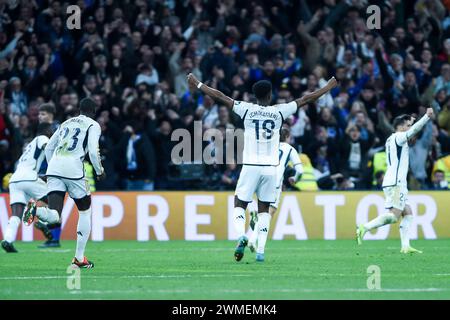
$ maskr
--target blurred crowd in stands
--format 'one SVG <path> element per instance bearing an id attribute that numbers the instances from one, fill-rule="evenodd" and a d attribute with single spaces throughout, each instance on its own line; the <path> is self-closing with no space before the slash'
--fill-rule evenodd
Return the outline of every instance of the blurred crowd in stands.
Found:
<path id="1" fill-rule="evenodd" d="M 162 190 L 189 189 L 234 190 L 241 166 L 234 164 L 192 164 L 174 165 L 171 161 L 171 150 L 178 142 L 171 139 L 173 130 L 186 129 L 193 133 L 195 121 L 202 121 L 203 130 L 214 128 L 222 131 L 243 127 L 240 119 L 224 106 L 201 94 L 189 92 L 185 75 L 191 72 L 204 82 L 237 100 L 253 101 L 250 86 L 259 79 L 271 80 L 274 90 L 274 103 L 288 102 L 324 85 L 329 77 L 335 76 L 340 84 L 333 91 L 305 107 L 286 121 L 291 130 L 291 143 L 298 151 L 305 166 L 305 174 L 294 188 L 302 190 L 329 190 L 380 189 L 386 164 L 383 144 L 393 131 L 391 123 L 395 116 L 406 113 L 420 117 L 430 105 L 437 115 L 411 145 L 409 189 L 447 189 L 450 182 L 450 11 L 440 0 L 383 0 L 375 1 L 353 0 L 269 0 L 265 1 L 209 0 L 84 0 L 75 1 L 25 0 L 0 0 L 0 173 L 5 191 L 8 174 L 12 172 L 25 144 L 33 138 L 38 122 L 52 122 L 56 125 L 77 114 L 78 100 L 91 96 L 98 105 L 97 120 L 103 129 L 99 147 L 108 179 L 96 184 L 96 190 Z M 368 31 L 366 7 L 376 3 L 381 9 L 381 29 Z M 81 29 L 68 30 L 66 7 L 73 4 L 81 8 Z M 204 146 L 215 141 L 203 141 Z"/>

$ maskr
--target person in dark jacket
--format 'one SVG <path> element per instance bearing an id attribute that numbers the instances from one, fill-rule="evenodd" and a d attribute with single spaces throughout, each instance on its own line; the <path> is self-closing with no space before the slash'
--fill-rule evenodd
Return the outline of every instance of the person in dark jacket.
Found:
<path id="1" fill-rule="evenodd" d="M 367 167 L 367 153 L 373 143 L 373 135 L 370 134 L 367 140 L 362 139 L 359 127 L 351 123 L 346 130 L 346 134 L 341 143 L 341 164 L 339 166 L 346 176 L 352 177 L 358 182 L 362 181 L 364 169 Z"/>
<path id="2" fill-rule="evenodd" d="M 153 145 L 146 134 L 142 132 L 142 131 L 137 121 L 134 126 L 130 125 L 126 126 L 124 130 L 124 135 L 118 146 L 118 154 L 119 170 L 126 190 L 137 190 L 152 191 L 154 188 L 155 166 L 155 157 Z"/>

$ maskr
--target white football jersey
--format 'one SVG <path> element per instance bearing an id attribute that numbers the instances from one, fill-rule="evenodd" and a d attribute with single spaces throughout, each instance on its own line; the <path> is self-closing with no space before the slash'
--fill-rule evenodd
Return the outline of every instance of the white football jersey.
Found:
<path id="1" fill-rule="evenodd" d="M 53 135 L 50 139 L 46 150 L 46 154 L 48 165 L 46 175 L 49 176 L 66 178 L 71 179 L 80 179 L 84 177 L 84 169 L 83 162 L 86 154 L 89 154 L 89 158 L 97 175 L 100 175 L 103 171 L 100 160 L 99 149 L 99 140 L 101 133 L 100 125 L 94 120 L 81 114 L 64 122 Z"/>
<path id="2" fill-rule="evenodd" d="M 244 123 L 244 138 L 243 161 L 243 165 L 268 165 L 277 166 L 279 163 L 279 132 L 283 122 L 286 118 L 293 114 L 297 111 L 297 105 L 295 101 L 285 104 L 281 104 L 270 106 L 262 106 L 255 104 L 242 101 L 234 101 L 233 111 L 241 117 Z"/>
<path id="3" fill-rule="evenodd" d="M 290 161 L 294 167 L 298 165 L 301 165 L 301 162 L 299 156 L 297 152 L 290 144 L 283 142 L 280 143 L 279 152 L 279 159 L 280 163 L 277 167 L 277 188 L 281 187 L 281 185 L 283 181 L 284 176 L 284 172 Z"/>
<path id="4" fill-rule="evenodd" d="M 407 176 L 409 165 L 409 147 L 407 141 L 407 132 L 396 132 L 390 136 L 387 140 L 385 145 L 386 153 L 387 170 L 385 174 L 382 187 L 386 187 L 399 185 L 406 186 L 407 184 Z"/>
<path id="5" fill-rule="evenodd" d="M 16 169 L 14 173 L 11 177 L 10 182 L 29 181 L 36 181 L 38 178 L 38 172 L 45 158 L 45 154 L 44 149 L 49 140 L 47 136 L 43 135 L 39 135 L 32 140 L 25 148 L 23 153 L 19 159 L 17 163 Z"/>

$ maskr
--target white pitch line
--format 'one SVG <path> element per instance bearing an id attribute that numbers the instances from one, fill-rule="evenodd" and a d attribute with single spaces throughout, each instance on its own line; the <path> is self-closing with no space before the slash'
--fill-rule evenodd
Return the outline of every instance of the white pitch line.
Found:
<path id="1" fill-rule="evenodd" d="M 112 279 L 110 278 L 119 279 L 130 279 L 135 278 L 139 279 L 144 278 L 193 278 L 197 277 L 204 278 L 209 278 L 232 277 L 251 277 L 255 275 L 251 274 L 209 274 L 211 275 L 205 274 L 187 274 L 185 275 L 139 275 L 117 276 L 88 276 L 90 275 L 83 276 L 82 274 L 81 278 L 86 279 Z M 46 280 L 63 279 L 67 279 L 67 276 L 19 276 L 15 277 L 0 277 L 0 281 L 3 280 Z"/>
<path id="2" fill-rule="evenodd" d="M 221 289 L 211 291 L 212 293 L 235 294 L 270 293 L 341 293 L 346 292 L 377 293 L 406 293 L 435 292 L 448 292 L 450 289 L 434 288 L 394 288 L 373 290 L 369 289 L 355 288 L 331 289 L 311 289 L 307 288 L 303 289 L 294 289 L 281 288 L 277 289 L 250 289 L 246 290 L 236 289 Z M 173 289 L 175 290 L 168 289 L 150 290 L 145 290 L 68 290 L 68 293 L 75 295 L 88 295 L 117 294 L 132 294 L 136 293 L 145 294 L 150 294 L 154 293 L 163 294 L 196 294 L 197 292 L 190 289 Z M 40 291 L 37 295 L 54 295 L 55 291 Z M 32 295 L 36 296 L 36 291 L 26 291 L 21 293 L 24 295 Z M 202 288 L 201 293 L 206 293 Z"/>
<path id="3" fill-rule="evenodd" d="M 216 290 L 216 292 L 231 293 L 254 293 L 285 292 L 313 293 L 341 292 L 395 292 L 439 292 L 450 291 L 450 289 L 434 288 L 400 288 L 380 289 L 376 290 L 368 289 L 354 288 L 332 289 L 286 289 L 280 288 L 282 289 L 263 290 L 255 289 L 244 290 L 236 289 L 230 289 Z"/>
<path id="4" fill-rule="evenodd" d="M 79 289 L 81 290 L 67 290 L 70 294 L 74 295 L 95 294 L 116 294 L 118 293 L 122 294 L 145 293 L 159 293 L 163 294 L 182 293 L 191 293 L 191 291 L 187 289 L 178 289 L 170 290 L 166 289 L 156 290 L 85 290 Z M 29 295 L 51 295 L 55 293 L 54 291 L 40 291 L 37 293 L 34 291 L 26 291 L 20 294 Z"/>

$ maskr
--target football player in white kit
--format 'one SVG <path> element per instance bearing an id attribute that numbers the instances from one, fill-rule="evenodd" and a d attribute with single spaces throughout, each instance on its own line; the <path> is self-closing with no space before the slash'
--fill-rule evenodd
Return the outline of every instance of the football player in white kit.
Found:
<path id="1" fill-rule="evenodd" d="M 387 170 L 382 184 L 385 197 L 385 207 L 388 211 L 365 224 L 358 226 L 356 236 L 358 244 L 361 244 L 364 236 L 366 232 L 384 225 L 396 223 L 402 217 L 400 225 L 401 249 L 400 253 L 421 253 L 421 251 L 415 249 L 410 246 L 409 239 L 409 227 L 413 218 L 411 209 L 407 202 L 407 196 L 408 192 L 407 185 L 407 175 L 409 167 L 409 148 L 408 143 L 413 137 L 417 135 L 433 115 L 433 108 L 428 108 L 425 115 L 412 126 L 415 119 L 409 115 L 402 115 L 395 118 L 393 124 L 395 131 L 386 141 Z"/>
<path id="2" fill-rule="evenodd" d="M 297 151 L 289 144 L 290 138 L 290 128 L 282 127 L 280 134 L 279 157 L 279 164 L 276 168 L 277 172 L 276 201 L 270 204 L 269 210 L 270 218 L 273 217 L 277 210 L 281 195 L 285 169 L 286 169 L 290 162 L 295 170 L 295 175 L 288 178 L 291 185 L 294 185 L 296 181 L 300 178 L 303 172 L 303 168 Z M 258 222 L 257 220 L 253 229 L 253 231 L 248 242 L 249 249 L 253 252 L 256 251 L 256 261 L 260 262 L 264 261 L 264 251 L 265 247 L 261 247 L 259 243 L 257 243 L 258 238 L 258 234 L 260 230 Z"/>
<path id="3" fill-rule="evenodd" d="M 80 268 L 91 268 L 95 265 L 84 256 L 84 252 L 91 228 L 91 200 L 89 184 L 84 174 L 83 161 L 87 153 L 99 180 L 104 177 L 104 170 L 100 162 L 99 147 L 99 140 L 101 133 L 100 125 L 94 120 L 96 104 L 91 98 L 84 98 L 80 103 L 80 115 L 65 121 L 51 137 L 45 150 L 48 166 L 46 174 L 47 178 L 48 198 L 48 207 L 36 207 L 35 201 L 30 200 L 30 209 L 25 211 L 23 220 L 27 224 L 31 224 L 36 216 L 41 220 L 48 223 L 56 223 L 60 221 L 66 191 L 78 207 L 79 215 L 77 230 L 77 243 L 75 256 L 71 263 Z"/>
<path id="4" fill-rule="evenodd" d="M 242 118 L 244 125 L 244 136 L 243 165 L 237 185 L 235 193 L 234 224 L 239 237 L 238 243 L 234 255 L 236 261 L 240 261 L 243 257 L 245 248 L 248 244 L 248 240 L 245 234 L 246 210 L 248 203 L 252 201 L 253 194 L 256 193 L 258 200 L 258 221 L 260 230 L 258 234 L 258 245 L 264 248 L 267 237 L 270 221 L 269 206 L 276 201 L 276 168 L 279 163 L 279 132 L 285 119 L 296 112 L 297 108 L 315 100 L 335 87 L 337 83 L 334 77 L 327 82 L 326 86 L 289 103 L 270 105 L 272 98 L 272 84 L 266 80 L 261 80 L 255 83 L 252 88 L 253 93 L 257 100 L 257 104 L 241 101 L 236 101 L 219 91 L 200 82 L 191 72 L 187 77 L 188 84 L 192 91 L 197 89 L 232 110 Z"/>
<path id="5" fill-rule="evenodd" d="M 38 172 L 45 157 L 44 151 L 53 132 L 50 124 L 43 123 L 38 125 L 37 131 L 37 135 L 26 147 L 18 161 L 16 169 L 9 182 L 10 202 L 12 213 L 10 218 L 4 235 L 4 239 L 1 243 L 2 248 L 8 253 L 17 252 L 13 244 L 15 240 L 25 207 L 28 201 L 32 198 L 46 202 L 47 190 L 47 184 L 38 176 Z"/>

